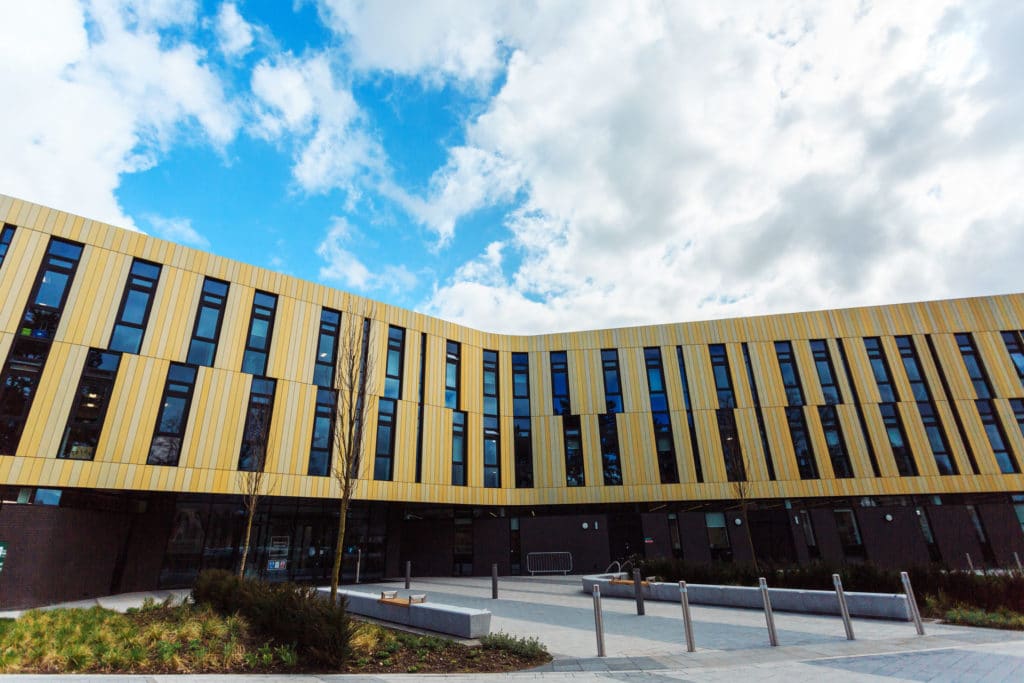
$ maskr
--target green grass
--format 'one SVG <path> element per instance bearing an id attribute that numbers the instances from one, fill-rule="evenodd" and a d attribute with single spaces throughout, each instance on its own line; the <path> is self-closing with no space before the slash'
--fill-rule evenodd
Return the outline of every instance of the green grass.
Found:
<path id="1" fill-rule="evenodd" d="M 1024 615 L 1007 609 L 1002 609 L 995 611 L 988 611 L 963 607 L 955 607 L 945 612 L 944 621 L 954 624 L 1008 630 L 1024 630 Z"/>
<path id="2" fill-rule="evenodd" d="M 259 670 L 295 667 L 296 653 L 288 646 L 271 647 L 254 639 L 245 620 L 236 616 L 222 617 L 211 609 L 189 605 L 156 604 L 150 601 L 141 608 L 123 615 L 97 607 L 86 609 L 31 610 L 17 620 L 0 624 L 0 672 L 184 673 Z"/>

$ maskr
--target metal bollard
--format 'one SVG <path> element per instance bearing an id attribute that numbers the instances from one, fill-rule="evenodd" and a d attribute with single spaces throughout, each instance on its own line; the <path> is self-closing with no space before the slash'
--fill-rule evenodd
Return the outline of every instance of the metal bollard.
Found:
<path id="1" fill-rule="evenodd" d="M 641 616 L 645 615 L 645 608 L 641 582 L 641 574 L 639 569 L 633 569 L 633 578 L 637 615 Z"/>
<path id="2" fill-rule="evenodd" d="M 411 573 L 411 561 L 406 561 L 405 578 L 405 589 L 410 589 Z"/>
<path id="3" fill-rule="evenodd" d="M 832 577 L 846 634 L 848 640 L 854 640 L 855 638 L 851 620 L 840 576 L 839 574 L 833 574 Z"/>
<path id="4" fill-rule="evenodd" d="M 1013 553 L 1018 572 L 1024 577 L 1024 567 L 1019 556 L 1018 552 L 1014 551 L 1016 552 Z"/>
<path id="5" fill-rule="evenodd" d="M 495 562 L 492 566 L 492 599 L 498 599 L 498 566 Z"/>
<path id="6" fill-rule="evenodd" d="M 969 553 L 965 553 L 968 566 L 970 571 L 972 572 L 976 571 L 971 557 Z"/>
<path id="7" fill-rule="evenodd" d="M 689 604 L 688 591 L 686 581 L 679 581 L 680 596 L 687 650 L 689 652 L 695 652 L 695 643 Z"/>
<path id="8" fill-rule="evenodd" d="M 602 610 L 601 601 L 600 586 L 595 584 L 593 588 L 593 597 L 595 626 L 598 657 L 605 657 L 605 649 L 604 632 Z"/>
<path id="9" fill-rule="evenodd" d="M 912 618 L 915 624 L 917 634 L 923 636 L 925 632 L 908 573 L 904 571 L 900 574 L 905 594 L 907 598 Z"/>
<path id="10" fill-rule="evenodd" d="M 355 582 L 357 585 L 360 581 L 361 563 L 361 549 L 357 549 L 357 560 L 355 574 Z"/>
<path id="11" fill-rule="evenodd" d="M 767 583 L 765 578 L 761 577 L 759 580 L 759 584 L 762 596 L 766 620 L 769 636 L 769 641 L 771 646 L 778 646 L 778 641 Z"/>

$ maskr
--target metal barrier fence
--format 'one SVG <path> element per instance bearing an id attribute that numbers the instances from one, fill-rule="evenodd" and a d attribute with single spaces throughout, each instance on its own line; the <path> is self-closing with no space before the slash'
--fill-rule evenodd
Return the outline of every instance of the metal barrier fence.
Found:
<path id="1" fill-rule="evenodd" d="M 565 575 L 571 572 L 573 568 L 572 554 L 569 552 L 532 552 L 527 554 L 527 570 L 531 575 L 541 573 L 561 573 Z"/>

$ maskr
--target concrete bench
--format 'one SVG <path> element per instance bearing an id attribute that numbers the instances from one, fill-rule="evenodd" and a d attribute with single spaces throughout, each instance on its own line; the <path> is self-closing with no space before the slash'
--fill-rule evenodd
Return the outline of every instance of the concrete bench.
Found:
<path id="1" fill-rule="evenodd" d="M 489 634 L 492 612 L 429 602 L 423 594 L 400 596 L 397 591 L 370 593 L 339 589 L 338 594 L 346 598 L 348 611 L 352 614 L 365 616 L 380 620 L 464 638 L 476 638 Z M 329 599 L 329 589 L 322 588 L 318 590 L 324 598 Z"/>
<path id="2" fill-rule="evenodd" d="M 815 614 L 840 614 L 835 591 L 775 588 L 768 588 L 773 610 Z M 695 584 L 687 583 L 690 604 L 763 609 L 760 589 L 756 587 Z M 851 616 L 890 619 L 909 621 L 911 617 L 906 597 L 902 594 L 867 593 L 846 591 L 845 595 Z M 583 591 L 592 595 L 594 585 L 599 585 L 603 597 L 634 598 L 634 583 L 616 574 L 582 576 Z M 641 582 L 641 591 L 646 600 L 679 602 L 678 583 Z"/>

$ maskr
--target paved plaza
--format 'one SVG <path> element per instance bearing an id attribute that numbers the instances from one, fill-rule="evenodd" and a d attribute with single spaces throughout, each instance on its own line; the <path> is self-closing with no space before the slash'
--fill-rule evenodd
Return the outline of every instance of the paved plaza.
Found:
<path id="1" fill-rule="evenodd" d="M 579 577 L 502 577 L 499 600 L 492 600 L 489 577 L 413 578 L 412 591 L 426 593 L 429 601 L 491 610 L 491 631 L 538 638 L 546 644 L 555 661 L 538 669 L 513 674 L 253 676 L 123 676 L 121 681 L 189 680 L 216 681 L 260 680 L 373 682 L 406 681 L 427 677 L 456 681 L 494 680 L 560 682 L 612 681 L 664 683 L 682 681 L 857 681 L 1024 681 L 1024 633 L 927 623 L 925 637 L 917 636 L 912 623 L 854 619 L 855 641 L 847 641 L 840 618 L 775 612 L 780 647 L 770 648 L 762 611 L 692 605 L 697 653 L 686 653 L 679 603 L 646 602 L 646 616 L 637 616 L 633 600 L 605 598 L 603 602 L 607 657 L 597 658 L 592 598 L 582 592 Z M 102 599 L 104 606 L 124 607 L 141 600 L 140 594 Z M 372 592 L 402 588 L 401 583 L 379 583 L 345 587 Z M 61 681 L 97 681 L 111 678 L 99 676 L 62 676 Z M 43 676 L 1 677 L 22 680 L 54 680 Z"/>

